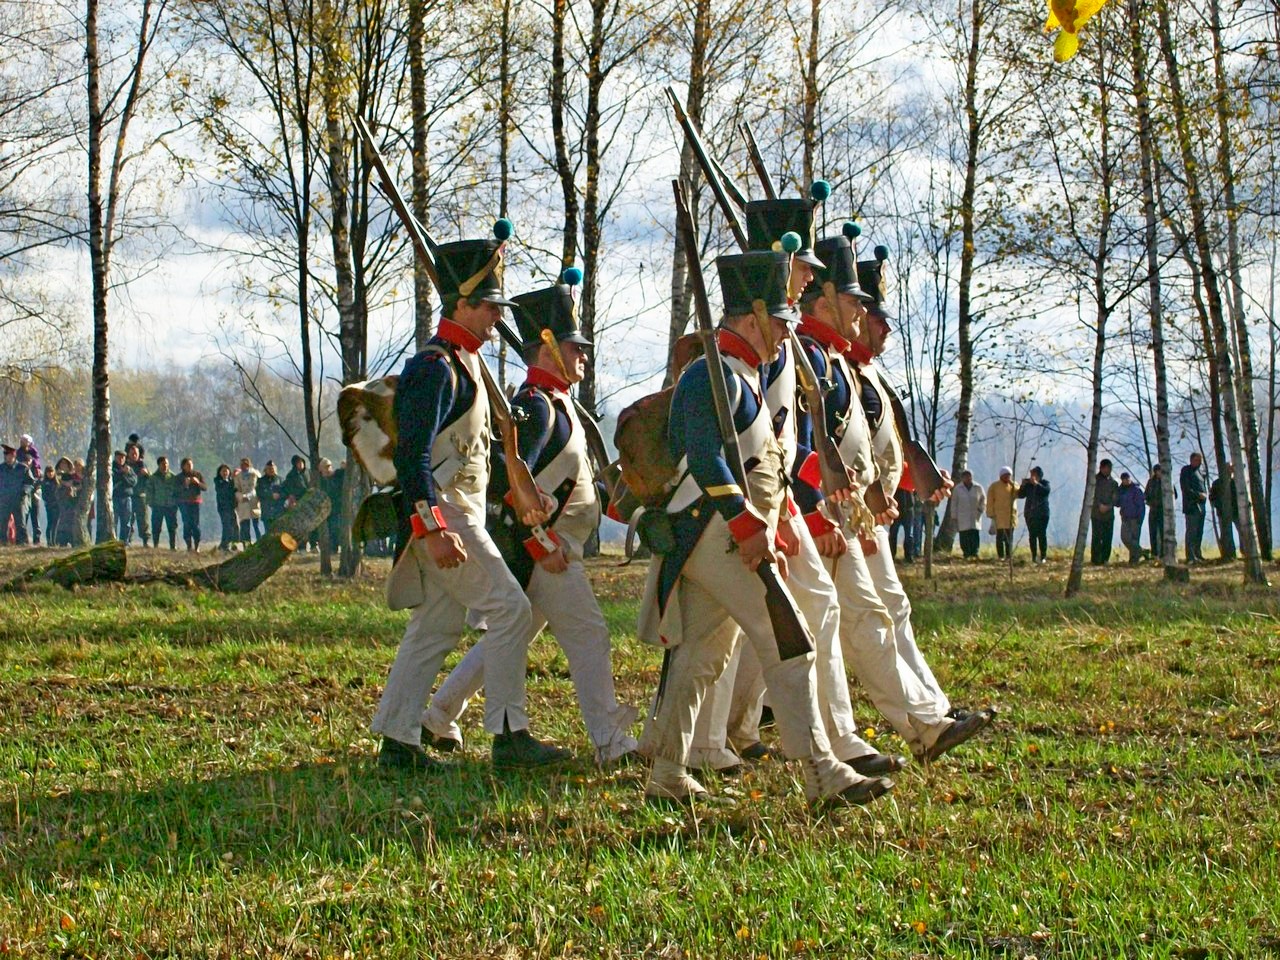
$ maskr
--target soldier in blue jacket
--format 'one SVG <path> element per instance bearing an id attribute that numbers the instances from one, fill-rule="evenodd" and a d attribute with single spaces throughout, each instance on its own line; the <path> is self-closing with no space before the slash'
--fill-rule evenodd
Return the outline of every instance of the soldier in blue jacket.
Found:
<path id="1" fill-rule="evenodd" d="M 485 498 L 489 469 L 490 426 L 488 400 L 482 378 L 480 348 L 491 335 L 504 307 L 512 304 L 502 293 L 503 249 L 512 228 L 507 220 L 499 220 L 492 238 L 443 244 L 436 248 L 443 314 L 437 332 L 425 349 L 407 361 L 399 380 L 393 406 L 398 435 L 393 457 L 411 535 L 386 584 L 391 609 L 413 608 L 371 728 L 383 737 L 379 763 L 389 767 L 426 770 L 438 765 L 421 749 L 421 713 L 445 657 L 458 643 L 469 613 L 488 627 L 485 645 L 486 729 L 494 735 L 492 758 L 495 767 L 533 766 L 564 760 L 568 752 L 536 740 L 529 732 L 525 704 L 527 647 L 533 625 L 530 603 L 485 528 Z M 543 494 L 543 507 L 549 512 L 554 503 Z"/>
<path id="2" fill-rule="evenodd" d="M 654 799 L 686 800 L 706 792 L 687 767 L 695 721 L 703 698 L 730 660 L 737 628 L 741 628 L 759 660 L 772 703 L 785 756 L 801 761 L 806 795 L 811 803 L 834 801 L 865 803 L 892 788 L 891 780 L 864 778 L 834 755 L 821 717 L 813 652 L 781 660 L 762 585 L 754 570 L 764 561 L 786 566 L 777 542 L 795 541 L 790 516 L 784 513 L 788 468 L 765 402 L 760 367 L 776 359 L 781 340 L 798 316 L 787 300 L 790 256 L 769 251 L 721 257 L 716 261 L 726 311 L 718 335 L 734 427 L 747 476 L 744 491 L 728 467 L 715 410 L 707 357 L 693 361 L 680 377 L 673 396 L 668 436 L 671 453 L 678 463 L 678 481 L 665 510 L 674 534 L 674 548 L 651 566 L 641 611 L 640 636 L 670 650 L 665 682 L 644 740 L 654 762 L 645 795 Z"/>
<path id="3" fill-rule="evenodd" d="M 543 533 L 521 523 L 505 500 L 507 477 L 500 465 L 495 466 L 490 483 L 490 527 L 511 569 L 532 603 L 533 623 L 530 639 L 548 625 L 563 650 L 597 763 L 604 766 L 634 752 L 638 744 L 629 732 L 638 710 L 618 703 L 613 680 L 609 631 L 582 561 L 583 544 L 598 527 L 602 502 L 595 481 L 583 422 L 569 391 L 585 374 L 587 349 L 593 346 L 579 328 L 573 287 L 582 280 L 579 269 L 566 270 L 563 283 L 513 297 L 528 377 L 512 398 L 512 407 L 525 415 L 518 428 L 519 451 L 539 486 L 555 500 L 555 507 Z M 449 749 L 462 741 L 456 721 L 484 682 L 485 639 L 475 644 L 436 692 L 422 722 L 439 745 Z"/>

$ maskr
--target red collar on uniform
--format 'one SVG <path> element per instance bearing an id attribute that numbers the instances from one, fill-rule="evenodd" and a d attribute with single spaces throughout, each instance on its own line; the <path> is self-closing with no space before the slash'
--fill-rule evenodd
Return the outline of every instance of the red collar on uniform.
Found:
<path id="1" fill-rule="evenodd" d="M 859 366 L 864 366 L 870 364 L 874 357 L 869 347 L 859 342 L 851 342 L 846 356 Z"/>
<path id="2" fill-rule="evenodd" d="M 730 329 L 721 329 L 718 333 L 717 341 L 720 352 L 724 355 L 738 359 L 753 368 L 759 367 L 762 362 L 755 349 L 740 335 Z"/>
<path id="3" fill-rule="evenodd" d="M 851 345 L 847 339 L 837 333 L 835 329 L 811 316 L 804 314 L 797 332 L 816 341 L 823 346 L 834 350 L 840 354 L 844 354 L 850 349 Z"/>
<path id="4" fill-rule="evenodd" d="M 473 353 L 477 353 L 483 344 L 482 340 L 469 330 L 449 318 L 441 318 L 436 335 L 451 344 Z"/>
<path id="5" fill-rule="evenodd" d="M 527 371 L 526 384 L 536 387 L 568 393 L 570 385 L 553 372 L 538 366 L 530 366 Z"/>

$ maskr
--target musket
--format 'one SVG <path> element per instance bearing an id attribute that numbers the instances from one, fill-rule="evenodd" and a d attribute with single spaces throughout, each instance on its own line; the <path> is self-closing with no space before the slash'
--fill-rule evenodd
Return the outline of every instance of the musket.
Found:
<path id="1" fill-rule="evenodd" d="M 507 397 L 494 380 L 482 358 L 479 367 L 491 410 L 499 428 L 513 507 L 521 521 L 532 528 L 535 536 L 546 536 L 541 526 L 548 518 L 542 503 L 542 498 L 528 466 L 519 455 L 516 423 Z M 367 155 L 379 177 L 381 188 L 408 234 L 416 254 L 438 292 L 444 296 L 434 256 L 435 246 L 423 226 L 413 215 L 403 198 L 363 118 L 356 115 L 354 123 Z"/>
<path id="2" fill-rule="evenodd" d="M 700 133 L 671 86 L 666 86 L 665 92 L 672 106 L 676 119 L 683 131 L 687 141 L 693 149 L 701 171 L 711 189 L 713 194 L 741 249 L 747 250 L 747 237 L 726 191 L 726 177 L 722 179 L 721 171 L 706 149 Z"/>
<path id="3" fill-rule="evenodd" d="M 713 324 L 691 216 L 680 182 L 676 179 L 672 183 L 675 197 L 678 233 L 682 234 L 692 289 L 699 336 L 702 341 L 711 386 L 716 418 L 729 471 L 745 496 L 748 489 L 745 470 L 729 400 L 727 384 Z M 784 660 L 806 655 L 814 650 L 812 637 L 799 612 L 791 595 L 782 585 L 772 562 L 765 559 L 755 569 L 765 588 L 765 599 L 780 659 Z"/>
<path id="4" fill-rule="evenodd" d="M 746 143 L 749 159 L 759 178 L 767 199 L 777 199 L 777 192 L 771 176 L 768 171 L 749 123 L 744 122 L 738 126 Z"/>

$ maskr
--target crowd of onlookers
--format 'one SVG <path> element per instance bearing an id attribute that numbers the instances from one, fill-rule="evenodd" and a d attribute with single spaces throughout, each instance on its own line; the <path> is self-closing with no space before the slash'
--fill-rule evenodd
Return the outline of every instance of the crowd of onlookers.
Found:
<path id="1" fill-rule="evenodd" d="M 138 434 L 132 434 L 124 448 L 114 452 L 112 459 L 112 514 L 117 538 L 129 544 L 136 538 L 145 546 L 161 547 L 165 539 L 170 550 L 176 550 L 179 532 L 188 552 L 200 551 L 202 541 L 201 509 L 211 484 L 189 456 L 180 459 L 174 472 L 168 456 L 160 455 L 149 461 Z M 70 546 L 76 539 L 76 526 L 94 515 L 93 490 L 85 487 L 85 461 L 60 457 L 53 465 L 42 465 L 39 452 L 31 436 L 24 434 L 17 445 L 4 444 L 0 475 L 0 543 L 47 545 Z M 218 550 L 227 551 L 259 539 L 272 523 L 311 488 L 313 481 L 305 457 L 294 455 L 289 471 L 281 477 L 274 462 L 268 459 L 260 472 L 246 456 L 236 467 L 221 463 L 212 476 L 213 498 L 220 524 Z M 321 458 L 316 483 L 336 503 L 340 502 L 345 467 Z M 340 511 L 332 510 L 329 521 L 331 543 L 337 540 Z M 319 531 L 301 549 L 318 547 Z"/>
<path id="2" fill-rule="evenodd" d="M 1013 546 L 1013 535 L 1019 520 L 1019 500 L 1025 501 L 1024 513 L 1033 563 L 1045 563 L 1047 547 L 1046 534 L 1050 516 L 1050 484 L 1039 466 L 1032 467 L 1021 481 L 1015 484 L 1011 467 L 1002 467 L 997 480 L 986 487 L 974 482 L 971 471 L 964 471 L 952 494 L 952 509 L 963 557 L 970 559 L 978 558 L 983 523 L 995 540 L 997 558 L 1008 559 Z M 1162 556 L 1165 529 L 1162 467 L 1154 465 L 1145 487 L 1127 471 L 1114 478 L 1112 461 L 1102 458 L 1096 475 L 1090 521 L 1090 563 L 1104 566 L 1111 559 L 1117 512 L 1120 519 L 1120 539 L 1131 565 Z M 1188 563 L 1204 563 L 1201 550 L 1208 507 L 1217 515 L 1223 559 L 1233 559 L 1236 552 L 1234 530 L 1238 521 L 1235 483 L 1229 463 L 1224 474 L 1209 484 L 1200 453 L 1193 453 L 1180 471 L 1174 499 L 1180 501 L 1185 521 L 1185 558 Z M 1142 545 L 1144 519 L 1147 530 L 1147 548 Z"/>

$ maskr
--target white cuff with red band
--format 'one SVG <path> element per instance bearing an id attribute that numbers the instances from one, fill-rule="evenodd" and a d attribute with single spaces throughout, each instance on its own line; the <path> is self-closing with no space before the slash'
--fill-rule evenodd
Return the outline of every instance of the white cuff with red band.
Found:
<path id="1" fill-rule="evenodd" d="M 439 508 L 431 505 L 426 501 L 418 501 L 415 505 L 415 511 L 411 518 L 411 524 L 414 537 L 424 537 L 429 533 L 447 529 L 447 524 Z"/>
<path id="2" fill-rule="evenodd" d="M 540 525 L 533 528 L 533 535 L 522 543 L 533 559 L 540 560 L 553 553 L 560 548 L 561 542 L 554 530 L 548 530 Z"/>

